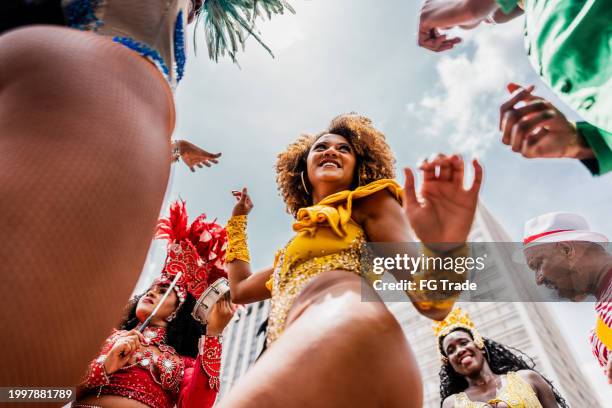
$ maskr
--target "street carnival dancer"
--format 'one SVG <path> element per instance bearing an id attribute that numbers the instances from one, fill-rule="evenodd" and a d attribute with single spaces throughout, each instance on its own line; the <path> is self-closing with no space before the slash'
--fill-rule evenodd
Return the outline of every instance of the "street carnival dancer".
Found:
<path id="1" fill-rule="evenodd" d="M 212 307 L 205 328 L 191 316 L 199 296 L 218 278 L 226 276 L 224 269 L 224 260 L 227 237 L 225 229 L 214 222 L 206 222 L 206 215 L 202 214 L 189 226 L 184 202 L 177 201 L 171 205 L 169 218 L 160 219 L 155 237 L 168 240 L 168 250 L 165 264 L 160 276 L 143 295 L 137 296 L 128 304 L 126 316 L 119 328 L 108 337 L 98 357 L 92 361 L 84 380 L 77 389 L 77 401 L 71 407 L 135 407 L 170 408 L 213 407 L 220 385 L 221 341 L 222 331 L 234 314 L 235 308 L 227 298 L 222 298 Z M 154 316 L 150 316 L 160 302 L 163 302 Z M 172 289 L 172 283 L 180 272 L 176 285 Z M 164 302 L 163 297 L 168 290 L 168 297 Z M 151 324 L 143 327 L 149 319 Z"/>
<path id="2" fill-rule="evenodd" d="M 233 60 L 249 37 L 259 42 L 255 19 L 294 10 L 283 0 L 13 0 L 0 2 L 0 66 L 0 220 L 7 245 L 0 252 L 7 281 L 0 291 L 6 307 L 1 308 L 0 319 L 11 330 L 0 338 L 1 357 L 7 368 L 0 371 L 0 383 L 45 386 L 75 383 L 83 371 L 82 362 L 90 360 L 102 340 L 114 324 L 143 267 L 169 178 L 171 159 L 171 136 L 175 126 L 174 90 L 185 73 L 187 53 L 187 24 L 198 20 L 205 33 L 210 57 L 214 60 L 228 54 Z M 81 287 L 90 287 L 96 302 L 82 302 Z M 190 168 L 215 157 L 194 161 L 182 154 Z M 39 332 L 51 334 L 46 342 L 35 340 Z M 78 308 L 81 319 L 64 318 Z M 41 308 L 29 300 L 34 297 L 50 307 Z M 45 10 L 55 10 L 54 15 L 44 19 Z"/>
<path id="3" fill-rule="evenodd" d="M 441 404 L 441 408 L 569 408 L 569 406 L 550 382 L 536 370 L 534 361 L 522 352 L 481 336 L 469 315 L 460 308 L 456 308 L 441 322 L 434 323 L 434 331 L 438 350 L 442 363 L 439 375 Z"/>
<path id="4" fill-rule="evenodd" d="M 411 227 L 424 245 L 422 250 L 428 255 L 467 256 L 465 242 L 474 218 L 482 175 L 481 166 L 474 159 L 475 181 L 467 191 L 463 186 L 464 166 L 461 157 L 440 155 L 420 165 L 424 175 L 420 202 L 416 195 L 414 175 L 410 169 L 405 170 L 405 190 L 393 179 L 395 160 L 383 134 L 374 127 L 368 118 L 355 114 L 344 114 L 333 119 L 328 129 L 314 136 L 302 136 L 279 155 L 276 167 L 278 187 L 290 213 L 296 218 L 293 227 L 296 234 L 276 256 L 274 266 L 255 273 L 251 272 L 246 234 L 247 216 L 253 205 L 246 189 L 233 193 L 238 200 L 227 226 L 228 241 L 227 265 L 233 303 L 249 303 L 272 298 L 267 333 L 268 349 L 220 403 L 221 407 L 263 406 L 270 407 L 305 406 L 329 407 L 352 406 L 422 407 L 422 384 L 417 364 L 400 326 L 366 281 L 373 278 L 370 268 L 360 264 L 369 251 L 363 247 L 368 242 L 389 242 L 405 253 L 416 255 L 415 244 L 409 232 Z M 409 293 L 413 304 L 426 317 L 442 320 L 450 310 L 458 293 L 453 292 L 445 299 L 435 300 L 427 293 Z M 462 282 L 465 277 L 452 271 L 421 271 L 423 277 L 448 279 Z M 377 301 L 362 301 L 362 291 Z"/>
<path id="5" fill-rule="evenodd" d="M 595 296 L 596 325 L 589 338 L 593 354 L 604 371 L 609 383 L 612 384 L 612 256 L 608 250 L 608 239 L 604 234 L 591 230 L 586 219 L 578 214 L 562 212 L 552 212 L 532 218 L 525 223 L 523 246 L 523 255 L 528 266 L 535 274 L 535 280 L 538 285 L 544 285 L 556 291 L 559 297 L 581 302 L 590 296 Z"/>

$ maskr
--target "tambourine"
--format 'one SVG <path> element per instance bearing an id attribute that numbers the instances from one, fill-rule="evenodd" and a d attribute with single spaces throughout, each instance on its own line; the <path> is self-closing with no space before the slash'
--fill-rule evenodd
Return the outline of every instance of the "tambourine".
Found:
<path id="1" fill-rule="evenodd" d="M 192 317 L 196 320 L 203 324 L 207 323 L 209 313 L 217 301 L 226 295 L 229 295 L 229 291 L 230 289 L 228 280 L 225 278 L 219 278 L 203 292 L 197 301 L 192 312 Z"/>

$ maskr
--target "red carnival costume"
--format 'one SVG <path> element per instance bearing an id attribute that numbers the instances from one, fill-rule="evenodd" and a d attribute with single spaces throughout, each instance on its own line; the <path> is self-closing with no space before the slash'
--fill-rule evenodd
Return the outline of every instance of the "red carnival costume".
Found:
<path id="1" fill-rule="evenodd" d="M 204 336 L 200 339 L 197 358 L 181 356 L 170 346 L 165 343 L 166 327 L 149 327 L 142 331 L 147 344 L 134 354 L 129 364 L 110 375 L 106 374 L 104 364 L 106 356 L 116 342 L 126 331 L 117 329 L 105 341 L 99 357 L 91 362 L 86 379 L 78 386 L 79 399 L 91 395 L 113 395 L 129 398 L 157 408 L 213 407 L 220 384 L 219 378 L 222 347 L 218 336 Z M 202 214 L 188 227 L 185 202 L 176 201 L 170 208 L 170 217 L 161 219 L 158 224 L 155 238 L 169 240 L 168 251 L 165 265 L 157 282 L 169 284 L 180 270 L 182 275 L 174 289 L 179 300 L 178 312 L 189 293 L 197 299 L 210 284 L 220 277 L 226 276 L 224 265 L 227 236 L 225 229 L 215 222 L 205 222 L 206 215 Z M 150 346 L 156 347 L 160 353 L 153 353 Z"/>

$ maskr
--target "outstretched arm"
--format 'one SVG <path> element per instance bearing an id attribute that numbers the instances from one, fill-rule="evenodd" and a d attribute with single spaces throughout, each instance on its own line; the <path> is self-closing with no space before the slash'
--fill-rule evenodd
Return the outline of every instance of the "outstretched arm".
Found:
<path id="1" fill-rule="evenodd" d="M 175 140 L 172 144 L 172 159 L 174 163 L 180 159 L 189 167 L 192 172 L 195 172 L 195 167 L 203 168 L 203 166 L 211 167 L 212 164 L 218 163 L 218 159 L 221 155 L 221 153 L 210 153 L 202 149 L 194 144 L 184 140 Z"/>
<path id="2" fill-rule="evenodd" d="M 232 216 L 228 222 L 227 228 L 229 243 L 226 258 L 226 265 L 229 277 L 230 291 L 232 302 L 240 304 L 251 303 L 263 300 L 270 298 L 270 292 L 266 287 L 266 283 L 272 273 L 273 268 L 267 268 L 252 274 L 250 263 L 250 259 L 248 251 L 246 231 L 247 216 L 253 207 L 253 204 L 249 196 L 246 187 L 240 192 L 234 190 L 233 194 L 238 201 L 232 212 Z"/>
<path id="3" fill-rule="evenodd" d="M 250 264 L 239 260 L 228 264 L 228 270 L 230 286 L 230 290 L 232 302 L 239 304 L 246 304 L 260 301 L 271 298 L 270 291 L 267 289 L 266 284 L 272 274 L 273 268 L 269 267 L 252 273 L 250 268 Z"/>
<path id="4" fill-rule="evenodd" d="M 439 155 L 433 162 L 425 162 L 421 167 L 425 179 L 421 191 L 422 202 L 417 199 L 415 188 L 414 176 L 409 169 L 405 170 L 404 208 L 385 190 L 361 200 L 355 208 L 357 220 L 362 224 L 370 242 L 398 243 L 398 246 L 387 246 L 391 254 L 380 254 L 384 256 L 407 255 L 413 257 L 417 255 L 417 250 L 410 236 L 410 227 L 425 246 L 424 251 L 434 251 L 436 255 L 455 256 L 455 252 L 462 250 L 467 239 L 474 218 L 482 176 L 482 171 L 478 162 L 474 161 L 475 178 L 472 186 L 467 191 L 463 186 L 464 163 L 459 156 Z M 426 299 L 417 299 L 414 290 L 407 293 L 419 311 L 427 317 L 437 320 L 443 319 L 452 307 L 452 302 L 421 301 Z M 440 277 L 441 271 L 423 269 L 419 272 L 432 278 Z M 452 278 L 463 278 L 458 275 Z"/>
<path id="5" fill-rule="evenodd" d="M 478 161 L 473 160 L 474 180 L 468 189 L 464 189 L 464 163 L 461 157 L 457 155 L 447 156 L 439 153 L 432 161 L 425 160 L 420 167 L 423 177 L 419 198 L 417 198 L 414 173 L 409 168 L 405 168 L 404 211 L 415 233 L 424 245 L 425 257 L 448 257 L 455 258 L 468 256 L 469 250 L 465 245 L 474 220 L 482 178 L 482 169 Z M 440 291 L 444 299 L 431 298 L 431 294 L 426 291 L 414 293 L 413 302 L 419 311 L 435 320 L 442 320 L 451 311 L 459 291 Z M 467 278 L 462 271 L 449 271 L 424 268 L 419 274 L 420 280 L 425 280 L 445 278 L 452 282 L 462 282 Z"/>
<path id="6" fill-rule="evenodd" d="M 437 28 L 451 27 L 463 25 L 469 25 L 483 20 L 498 10 L 499 7 L 496 0 L 425 0 L 421 9 L 420 18 L 420 23 L 422 27 Z"/>
<path id="7" fill-rule="evenodd" d="M 397 200 L 385 189 L 356 203 L 353 215 L 363 227 L 370 242 L 385 243 L 391 244 L 378 246 L 376 255 L 380 257 L 393 258 L 398 255 L 402 257 L 406 255 L 412 258 L 419 257 L 418 247 L 410 235 L 410 225 Z M 430 319 L 443 320 L 450 310 L 442 310 L 431 308 L 427 309 L 420 307 L 419 301 L 415 299 L 413 291 L 405 291 L 419 312 Z M 412 276 L 407 277 L 403 271 L 393 270 L 389 271 L 398 281 L 413 278 Z"/>
<path id="8" fill-rule="evenodd" d="M 506 22 L 521 15 L 523 11 L 517 7 L 507 14 L 502 11 L 496 0 L 425 0 L 421 9 L 419 21 L 418 44 L 422 47 L 438 52 L 451 49 L 461 41 L 459 37 L 449 38 L 439 30 L 446 29 L 457 26 L 467 29 L 473 28 L 483 21 L 501 23 Z"/>

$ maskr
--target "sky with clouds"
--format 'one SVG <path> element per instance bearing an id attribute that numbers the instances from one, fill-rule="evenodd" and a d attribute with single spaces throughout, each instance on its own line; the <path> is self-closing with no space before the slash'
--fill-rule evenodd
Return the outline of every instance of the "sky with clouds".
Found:
<path id="1" fill-rule="evenodd" d="M 202 211 L 224 223 L 229 216 L 234 202 L 229 190 L 248 186 L 255 205 L 249 221 L 250 246 L 254 266 L 263 267 L 272 263 L 274 253 L 291 235 L 291 221 L 277 192 L 273 167 L 277 154 L 301 133 L 313 133 L 325 128 L 331 118 L 340 113 L 355 111 L 369 116 L 385 134 L 397 158 L 398 168 L 417 165 L 420 160 L 438 152 L 460 152 L 466 159 L 476 156 L 483 162 L 485 174 L 481 200 L 515 240 L 521 240 L 523 221 L 549 211 L 569 211 L 585 215 L 593 229 L 612 235 L 612 219 L 607 214 L 607 198 L 612 176 L 594 177 L 578 162 L 569 160 L 527 160 L 513 153 L 501 143 L 498 127 L 498 107 L 507 97 L 504 85 L 510 81 L 536 85 L 536 93 L 551 99 L 571 117 L 576 117 L 549 92 L 533 70 L 524 51 L 522 21 L 496 26 L 484 26 L 470 32 L 458 31 L 464 41 L 454 50 L 439 55 L 417 47 L 415 34 L 419 1 L 389 0 L 375 3 L 363 0 L 306 1 L 293 0 L 297 14 L 280 16 L 260 26 L 262 35 L 275 54 L 274 60 L 254 41 L 250 41 L 245 52 L 239 56 L 240 69 L 227 59 L 216 64 L 208 60 L 202 37 L 195 57 L 192 42 L 185 76 L 176 93 L 177 119 L 175 138 L 187 139 L 210 151 L 223 153 L 220 164 L 193 174 L 183 164 L 175 165 L 167 195 L 168 200 L 184 198 L 192 218 Z M 611 398 L 612 394 L 591 356 L 586 336 L 594 321 L 592 303 L 580 305 L 555 305 L 553 310 L 585 370 L 601 390 L 602 398 Z M 163 261 L 163 244 L 155 243 L 144 271 L 148 277 L 158 272 Z"/>

